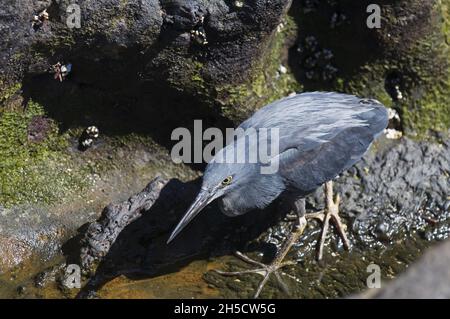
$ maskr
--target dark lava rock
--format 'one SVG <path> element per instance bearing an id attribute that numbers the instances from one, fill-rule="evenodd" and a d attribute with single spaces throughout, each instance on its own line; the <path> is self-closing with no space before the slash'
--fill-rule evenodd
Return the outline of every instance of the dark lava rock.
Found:
<path id="1" fill-rule="evenodd" d="M 81 28 L 70 28 L 66 22 L 69 17 L 67 10 L 72 0 L 42 1 L 25 0 L 18 2 L 5 1 L 0 8 L 0 78 L 3 84 L 21 82 L 25 78 L 32 81 L 35 76 L 46 74 L 50 66 L 61 60 L 69 59 L 77 67 L 70 80 L 83 85 L 92 85 L 112 93 L 118 88 L 135 88 L 137 83 L 149 82 L 146 91 L 153 92 L 155 83 L 167 90 L 185 91 L 192 95 L 221 86 L 245 83 L 255 64 L 266 52 L 274 31 L 289 7 L 290 0 L 263 1 L 259 0 L 246 2 L 242 8 L 236 8 L 230 1 L 218 0 L 211 1 L 193 0 L 185 1 L 163 0 L 130 0 L 125 3 L 120 0 L 77 1 L 81 14 Z M 30 26 L 32 17 L 46 8 L 50 19 L 36 31 Z M 202 46 L 195 45 L 199 42 L 190 32 L 200 31 Z M 211 102 L 215 95 L 205 94 L 204 98 Z M 54 94 L 40 90 L 38 96 Z M 202 81 L 192 81 L 193 77 Z"/>
<path id="2" fill-rule="evenodd" d="M 353 219 L 352 230 L 357 237 L 367 244 L 375 243 L 376 229 L 380 230 L 380 224 L 386 225 L 383 232 L 391 241 L 415 231 L 424 232 L 449 222 L 450 212 L 445 206 L 450 189 L 448 174 L 450 170 L 450 151 L 447 144 L 432 144 L 425 142 L 416 143 L 408 139 L 404 139 L 400 142 L 393 142 L 393 145 L 387 145 L 376 154 L 371 154 L 356 166 L 356 175 L 347 173 L 338 182 L 337 191 L 344 196 L 342 210 Z M 445 237 L 450 234 L 447 224 L 447 229 Z M 433 239 L 441 239 L 444 237 L 437 237 Z M 435 223 L 429 222 L 436 219 Z"/>

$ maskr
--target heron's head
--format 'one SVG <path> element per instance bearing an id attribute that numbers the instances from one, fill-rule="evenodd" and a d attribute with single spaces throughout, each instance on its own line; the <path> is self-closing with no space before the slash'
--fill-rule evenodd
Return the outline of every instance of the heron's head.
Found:
<path id="1" fill-rule="evenodd" d="M 172 241 L 190 221 L 191 221 L 210 203 L 216 199 L 221 197 L 232 191 L 235 191 L 243 185 L 249 183 L 257 165 L 238 163 L 220 163 L 212 161 L 207 167 L 204 174 L 201 189 L 194 201 L 189 208 L 170 236 L 168 243 Z"/>

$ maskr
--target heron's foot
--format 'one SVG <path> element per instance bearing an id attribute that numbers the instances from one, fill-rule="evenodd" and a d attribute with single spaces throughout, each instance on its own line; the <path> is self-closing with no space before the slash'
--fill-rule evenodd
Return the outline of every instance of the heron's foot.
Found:
<path id="1" fill-rule="evenodd" d="M 281 274 L 290 276 L 280 271 L 280 269 L 288 265 L 293 265 L 296 263 L 292 261 L 283 262 L 284 259 L 291 247 L 302 234 L 306 226 L 306 219 L 304 215 L 298 217 L 298 222 L 294 226 L 290 234 L 277 253 L 274 260 L 268 265 L 252 259 L 239 252 L 235 252 L 237 257 L 247 263 L 256 267 L 255 269 L 245 270 L 244 271 L 228 272 L 217 270 L 214 271 L 225 276 L 236 276 L 246 274 L 258 274 L 263 277 L 259 284 L 254 296 L 254 298 L 258 298 L 263 288 L 269 279 L 270 275 L 273 274 L 282 289 L 287 293 L 290 293 L 287 286 L 282 279 Z"/>
<path id="2" fill-rule="evenodd" d="M 319 246 L 317 259 L 320 261 L 323 257 L 323 251 L 326 237 L 329 229 L 330 219 L 338 232 L 338 234 L 342 241 L 345 249 L 349 251 L 350 243 L 346 234 L 347 227 L 342 221 L 339 215 L 339 208 L 340 198 L 338 194 L 334 199 L 333 196 L 332 181 L 325 183 L 326 210 L 310 214 L 306 214 L 307 219 L 315 218 L 321 220 L 323 224 L 322 232 L 320 241 Z"/>
<path id="3" fill-rule="evenodd" d="M 213 270 L 217 273 L 224 276 L 237 276 L 247 274 L 257 274 L 263 277 L 259 284 L 254 296 L 255 299 L 258 298 L 263 288 L 269 279 L 271 274 L 274 275 L 280 287 L 287 293 L 289 293 L 289 289 L 283 280 L 281 275 L 287 275 L 279 270 L 284 267 L 288 265 L 293 265 L 296 263 L 292 261 L 280 262 L 276 260 L 269 265 L 267 265 L 252 259 L 238 251 L 235 253 L 238 258 L 247 263 L 257 267 L 253 269 L 241 271 L 227 272 L 219 270 Z"/>

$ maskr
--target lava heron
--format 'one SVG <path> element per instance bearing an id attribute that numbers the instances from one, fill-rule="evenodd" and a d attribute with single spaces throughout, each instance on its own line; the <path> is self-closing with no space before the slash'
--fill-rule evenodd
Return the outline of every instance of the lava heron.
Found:
<path id="1" fill-rule="evenodd" d="M 368 149 L 374 140 L 387 127 L 388 117 L 386 108 L 376 100 L 359 98 L 351 95 L 329 92 L 313 92 L 299 94 L 276 101 L 262 108 L 239 126 L 246 134 L 231 141 L 215 155 L 206 168 L 200 192 L 169 238 L 168 243 L 207 205 L 217 198 L 222 212 L 229 216 L 241 215 L 253 209 L 262 209 L 281 195 L 287 195 L 298 218 L 289 236 L 281 247 L 269 266 L 237 253 L 238 257 L 258 268 L 239 272 L 218 272 L 224 275 L 236 275 L 248 273 L 256 273 L 264 276 L 254 296 L 257 298 L 272 272 L 282 284 L 278 269 L 293 262 L 282 262 L 291 246 L 302 234 L 307 222 L 307 218 L 317 218 L 323 220 L 323 225 L 318 252 L 318 259 L 322 258 L 324 244 L 330 221 L 334 223 L 345 248 L 350 248 L 344 227 L 338 214 L 339 196 L 333 197 L 332 179 L 356 163 Z M 226 154 L 236 154 L 243 148 L 250 154 L 256 150 L 252 146 L 261 145 L 260 139 L 247 138 L 266 129 L 278 129 L 277 142 L 279 147 L 269 158 L 270 164 L 276 164 L 277 169 L 270 173 L 262 174 L 262 169 L 268 162 L 263 162 L 259 159 L 255 162 L 246 161 L 239 163 L 235 161 L 224 160 Z M 306 214 L 304 197 L 325 183 L 325 195 L 326 207 L 323 212 Z M 273 137 L 269 144 L 274 143 Z"/>

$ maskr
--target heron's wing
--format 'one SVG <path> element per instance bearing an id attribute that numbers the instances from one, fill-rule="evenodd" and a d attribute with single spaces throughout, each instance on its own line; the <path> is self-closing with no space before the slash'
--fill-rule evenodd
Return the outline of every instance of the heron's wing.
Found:
<path id="1" fill-rule="evenodd" d="M 363 99 L 350 95 L 335 93 L 324 93 L 317 92 L 301 94 L 276 102 L 262 109 L 239 127 L 244 128 L 279 128 L 279 152 L 273 159 L 279 161 L 279 173 L 294 186 L 305 191 L 313 190 L 325 182 L 332 179 L 337 175 L 357 162 L 367 150 L 373 141 L 387 125 L 388 117 L 386 109 L 378 101 Z"/>
<path id="2" fill-rule="evenodd" d="M 279 129 L 280 152 L 293 147 L 300 148 L 304 151 L 314 148 L 331 139 L 343 130 L 353 127 L 370 126 L 370 130 L 379 133 L 387 126 L 387 112 L 383 105 L 376 100 L 362 99 L 352 95 L 330 92 L 313 92 L 299 94 L 273 102 L 259 110 L 251 117 L 242 123 L 239 127 L 245 130 L 250 128 L 263 129 Z"/>
<path id="3" fill-rule="evenodd" d="M 314 190 L 327 181 L 331 180 L 339 174 L 354 165 L 364 154 L 368 149 L 375 137 L 365 128 L 358 127 L 342 131 L 332 139 L 323 143 L 318 146 L 307 151 L 302 151 L 296 148 L 290 148 L 279 154 L 279 172 L 288 183 L 298 189 L 308 192 Z"/>
<path id="4" fill-rule="evenodd" d="M 292 119 L 297 119 L 297 125 L 311 124 L 317 114 L 332 109 L 347 109 L 359 103 L 360 99 L 352 95 L 331 92 L 310 92 L 306 93 L 302 93 L 280 99 L 269 104 L 260 109 L 238 127 L 245 129 L 252 127 L 258 128 L 263 127 L 265 128 L 279 126 L 290 123 Z"/>

